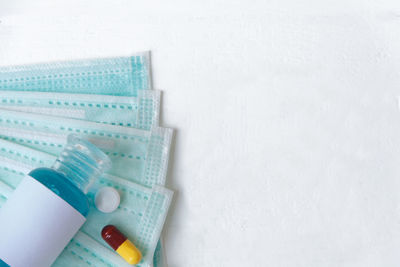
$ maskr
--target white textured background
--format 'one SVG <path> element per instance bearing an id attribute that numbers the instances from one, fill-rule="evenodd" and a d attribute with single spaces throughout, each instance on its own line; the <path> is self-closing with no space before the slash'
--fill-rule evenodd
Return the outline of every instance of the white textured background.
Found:
<path id="1" fill-rule="evenodd" d="M 135 1 L 131 0 L 98 1 L 59 0 L 53 1 L 0 1 L 0 65 L 63 59 L 128 55 L 136 51 L 151 50 L 153 59 L 154 88 L 165 90 L 163 102 L 163 124 L 177 129 L 175 151 L 169 177 L 169 186 L 178 192 L 165 231 L 165 246 L 170 267 L 237 266 L 319 267 L 332 266 L 387 267 L 400 266 L 400 180 L 400 118 L 396 97 L 400 92 L 400 0 L 275 1 L 215 0 L 191 1 Z"/>

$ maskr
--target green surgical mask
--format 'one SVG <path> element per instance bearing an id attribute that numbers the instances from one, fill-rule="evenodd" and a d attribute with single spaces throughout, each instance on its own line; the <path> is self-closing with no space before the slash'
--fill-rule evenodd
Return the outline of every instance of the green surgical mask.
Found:
<path id="1" fill-rule="evenodd" d="M 66 118 L 61 119 L 58 117 L 14 111 L 6 110 L 0 110 L 0 138 L 18 143 L 50 154 L 57 155 L 60 153 L 67 140 L 67 135 L 72 133 L 79 134 L 84 136 L 101 149 L 110 157 L 113 166 L 109 173 L 149 187 L 156 185 L 164 185 L 167 171 L 169 152 L 172 135 L 172 130 L 167 128 L 156 127 L 149 131 L 140 130 L 132 128 L 111 125 Z"/>
<path id="2" fill-rule="evenodd" d="M 45 92 L 81 93 L 129 96 L 137 96 L 138 91 L 143 90 L 147 90 L 151 88 L 150 79 L 150 67 L 149 52 L 136 54 L 130 57 L 126 57 L 95 59 L 89 59 L 70 61 L 46 63 L 20 66 L 0 67 L 0 90 L 40 91 Z"/>
<path id="3" fill-rule="evenodd" d="M 0 108 L 19 111 L 72 118 L 115 125 L 131 127 L 146 130 L 150 130 L 153 125 L 158 125 L 160 102 L 160 91 L 150 90 L 143 90 L 138 92 L 138 97 L 128 97 L 101 95 L 75 94 L 37 92 L 9 91 L 2 91 L 0 97 Z"/>
<path id="4" fill-rule="evenodd" d="M 31 112 L 64 116 L 112 124 L 136 127 L 142 129 L 151 129 L 153 125 L 158 125 L 159 103 L 159 91 L 148 90 L 139 92 L 137 97 L 123 97 L 92 95 L 51 93 L 29 93 L 29 98 L 25 92 L 11 91 L 3 91 L 0 100 L 0 106 L 5 108 L 17 110 L 23 110 Z M 44 146 L 48 145 L 45 151 L 50 151 L 54 154 L 58 153 L 62 146 L 65 138 L 55 135 L 47 136 L 48 143 L 40 143 L 38 137 L 35 136 L 33 141 L 23 137 L 32 135 L 25 132 L 21 132 L 20 141 L 30 142 L 36 146 L 43 144 Z M 154 267 L 160 267 L 166 266 L 163 250 L 159 242 L 154 257 Z M 122 109 L 120 105 L 124 105 Z"/>
<path id="5" fill-rule="evenodd" d="M 81 60 L 66 62 L 59 62 L 2 68 L 0 68 L 0 90 L 11 90 L 34 91 L 66 93 L 77 93 L 76 98 L 81 94 L 92 94 L 126 96 L 140 96 L 140 92 L 152 92 L 145 89 L 151 89 L 150 62 L 150 57 L 148 52 L 144 53 L 138 53 L 131 57 L 116 58 L 89 60 Z M 157 112 L 157 122 L 150 119 L 152 113 L 148 113 L 151 103 L 147 102 L 146 106 L 142 105 L 144 109 L 143 115 L 148 117 L 139 119 L 138 129 L 151 129 L 150 121 L 157 126 L 158 116 Z M 159 267 L 165 266 L 162 248 L 159 243 L 156 254 L 154 257 L 154 266 Z M 114 116 L 113 121 L 117 121 L 124 124 L 126 121 L 119 119 L 119 116 Z M 69 112 L 77 117 L 79 113 Z M 84 119 L 92 120 L 90 115 Z M 56 145 L 51 143 L 50 148 Z M 34 142 L 38 142 L 36 136 Z"/>
<path id="6" fill-rule="evenodd" d="M 56 261 L 53 266 L 130 266 L 119 257 L 101 238 L 100 232 L 104 225 L 111 224 L 118 226 L 140 250 L 144 258 L 138 266 L 151 266 L 153 256 L 168 210 L 172 196 L 172 192 L 164 187 L 156 186 L 148 188 L 115 176 L 107 174 L 97 180 L 89 191 L 88 195 L 92 205 L 87 221 Z M 56 157 L 52 155 L 25 147 L 5 140 L 0 140 L 0 209 L 24 176 L 32 169 L 40 167 L 50 166 Z M 108 214 L 101 213 L 93 206 L 95 191 L 105 186 L 111 186 L 120 192 L 121 200 L 119 207 L 115 212 Z"/>

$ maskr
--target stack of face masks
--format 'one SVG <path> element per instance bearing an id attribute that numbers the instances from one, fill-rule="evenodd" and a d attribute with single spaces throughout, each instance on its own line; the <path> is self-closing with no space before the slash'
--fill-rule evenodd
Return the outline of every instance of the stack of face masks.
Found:
<path id="1" fill-rule="evenodd" d="M 144 257 L 138 266 L 166 266 L 159 240 L 172 198 L 172 192 L 164 187 L 166 179 L 169 153 L 171 144 L 172 130 L 158 126 L 160 103 L 160 92 L 151 89 L 150 67 L 148 52 L 130 57 L 73 61 L 0 68 L 0 208 L 18 185 L 22 178 L 36 167 L 50 167 L 66 143 L 68 134 L 74 133 L 83 136 L 100 148 L 109 156 L 112 162 L 112 168 L 107 174 L 99 178 L 88 193 L 91 204 L 91 210 L 85 224 L 52 266 L 130 266 L 103 241 L 100 234 L 102 227 L 108 224 L 117 225 L 139 249 Z M 106 186 L 114 187 L 120 193 L 121 201 L 117 210 L 108 214 L 98 211 L 94 204 L 94 198 L 97 191 Z"/>

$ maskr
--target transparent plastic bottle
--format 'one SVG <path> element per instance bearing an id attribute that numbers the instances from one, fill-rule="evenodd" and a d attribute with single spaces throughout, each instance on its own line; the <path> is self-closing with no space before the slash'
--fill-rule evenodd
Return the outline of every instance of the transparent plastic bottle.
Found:
<path id="1" fill-rule="evenodd" d="M 31 171 L 28 176 L 24 178 L 13 194 L 0 211 L 0 229 L 9 229 L 0 235 L 0 259 L 9 265 L 15 267 L 24 266 L 39 267 L 50 266 L 83 224 L 89 211 L 89 202 L 86 194 L 93 181 L 112 166 L 108 157 L 99 149 L 88 141 L 82 139 L 75 135 L 70 135 L 66 146 L 51 168 L 39 168 Z"/>
<path id="2" fill-rule="evenodd" d="M 88 199 L 86 195 L 88 189 L 95 179 L 101 175 L 104 171 L 110 167 L 111 163 L 107 156 L 99 149 L 89 142 L 79 138 L 75 135 L 68 136 L 68 143 L 56 161 L 51 168 L 37 168 L 28 174 L 44 185 L 67 202 L 84 216 L 87 216 L 89 209 Z"/>

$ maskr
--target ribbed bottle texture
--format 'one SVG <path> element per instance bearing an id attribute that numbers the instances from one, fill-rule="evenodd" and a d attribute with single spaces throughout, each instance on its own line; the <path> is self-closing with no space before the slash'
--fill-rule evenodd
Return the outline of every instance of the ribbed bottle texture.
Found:
<path id="1" fill-rule="evenodd" d="M 64 149 L 51 168 L 62 173 L 76 186 L 83 192 L 87 193 L 88 189 L 94 181 L 94 180 L 111 167 L 111 162 L 107 155 L 106 155 L 98 148 L 88 141 L 81 138 L 76 135 L 68 135 L 68 142 Z"/>

